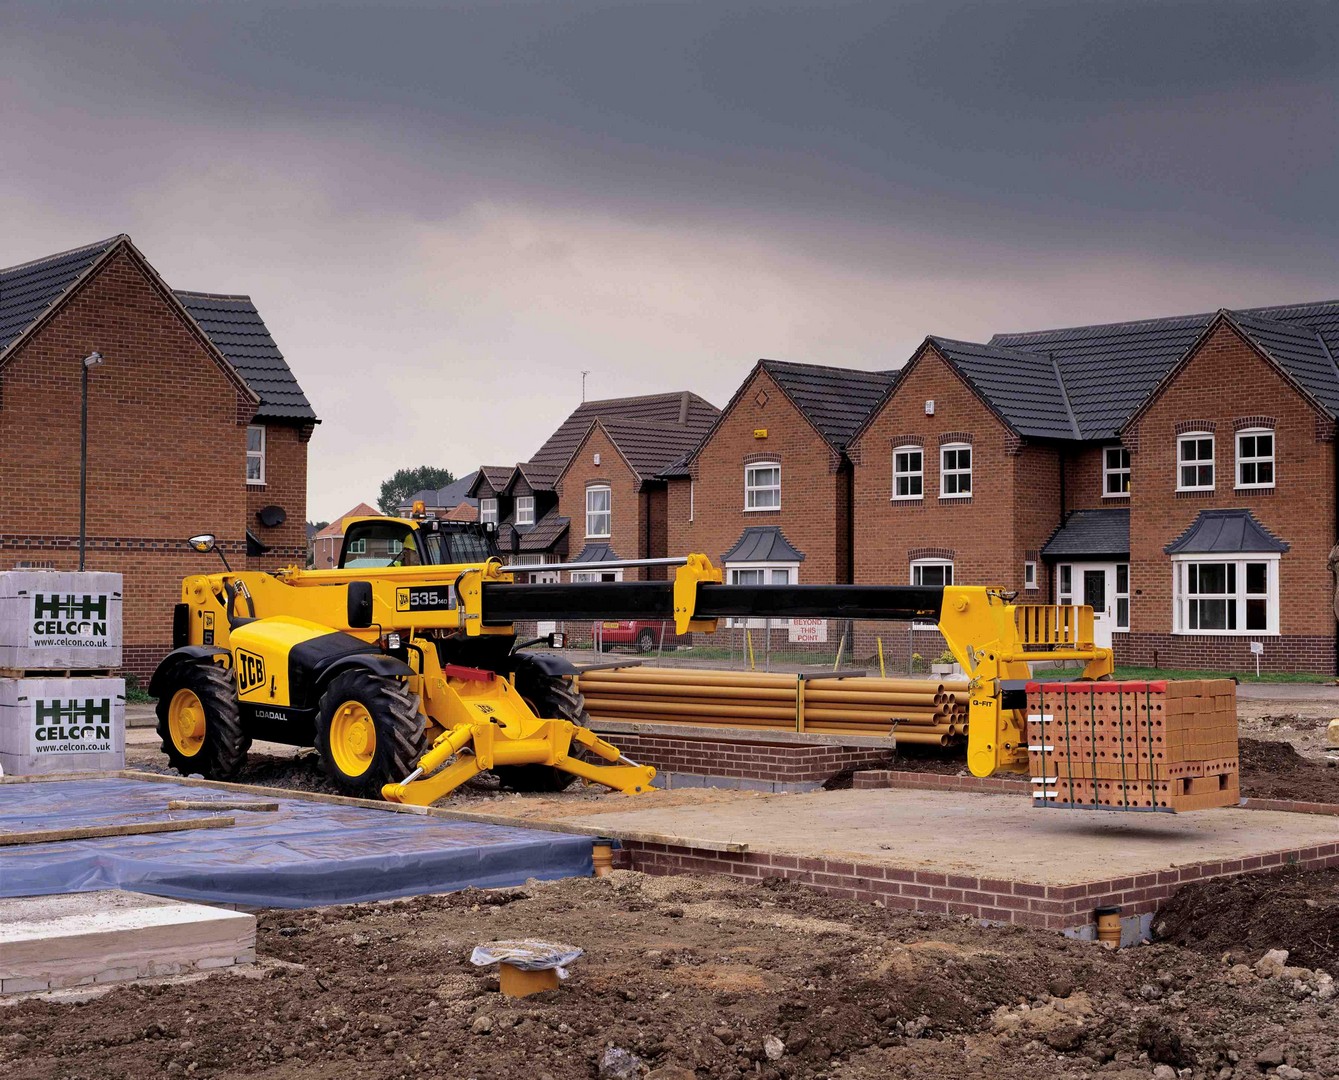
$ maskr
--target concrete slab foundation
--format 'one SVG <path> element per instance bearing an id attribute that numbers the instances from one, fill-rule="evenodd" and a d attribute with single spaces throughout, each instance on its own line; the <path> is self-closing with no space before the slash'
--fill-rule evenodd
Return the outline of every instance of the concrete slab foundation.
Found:
<path id="1" fill-rule="evenodd" d="M 124 891 L 110 890 L 87 893 L 0 899 L 0 994 L 22 993 L 206 971 L 255 961 L 256 923 L 253 915 Z"/>
<path id="2" fill-rule="evenodd" d="M 742 797 L 699 807 L 624 809 L 581 817 L 584 825 L 627 837 L 619 856 L 621 865 L 651 873 L 714 872 L 755 879 L 776 876 L 797 880 L 827 893 L 898 907 L 1071 931 L 1091 923 L 1095 906 L 1120 904 L 1126 917 L 1150 914 L 1182 883 L 1292 864 L 1310 866 L 1339 865 L 1339 837 L 1330 818 L 1263 810 L 1221 809 L 1190 814 L 1140 814 L 1033 808 L 1023 795 L 901 790 L 852 790 L 809 794 Z"/>

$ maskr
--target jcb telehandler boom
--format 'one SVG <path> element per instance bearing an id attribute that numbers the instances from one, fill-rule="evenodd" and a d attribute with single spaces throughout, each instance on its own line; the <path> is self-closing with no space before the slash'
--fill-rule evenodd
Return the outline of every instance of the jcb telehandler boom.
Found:
<path id="1" fill-rule="evenodd" d="M 486 534 L 413 519 L 348 519 L 340 569 L 323 571 L 226 572 L 186 578 L 174 618 L 174 648 L 152 677 L 164 749 L 177 769 L 223 779 L 236 773 L 253 738 L 316 747 L 327 771 L 346 793 L 426 805 L 486 769 L 516 788 L 559 790 L 579 776 L 631 794 L 650 789 L 655 769 L 631 762 L 586 727 L 584 703 L 569 679 L 578 670 L 559 654 L 523 651 L 512 625 L 521 620 L 618 618 L 672 620 L 679 633 L 714 630 L 720 617 L 912 619 L 936 622 L 971 682 L 968 764 L 975 775 L 1026 769 L 1022 686 L 1033 660 L 1083 661 L 1088 679 L 1111 674 L 1111 651 L 1093 646 L 1091 608 L 1012 604 L 1012 595 L 992 588 L 819 585 L 726 586 L 706 556 L 624 563 L 674 565 L 673 581 L 520 584 L 490 552 Z M 201 553 L 213 549 L 212 536 L 191 540 Z"/>

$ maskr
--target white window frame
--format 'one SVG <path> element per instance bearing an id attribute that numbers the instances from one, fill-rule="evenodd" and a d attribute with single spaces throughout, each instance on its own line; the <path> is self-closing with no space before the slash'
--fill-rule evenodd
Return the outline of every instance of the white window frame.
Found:
<path id="1" fill-rule="evenodd" d="M 585 538 L 610 538 L 612 529 L 612 496 L 611 487 L 606 484 L 588 485 L 585 490 Z M 602 509 L 592 508 L 591 501 L 592 493 L 604 492 L 606 506 Z M 598 522 L 602 516 L 604 520 L 604 531 L 598 531 Z"/>
<path id="2" fill-rule="evenodd" d="M 799 584 L 799 562 L 729 562 L 724 565 L 726 585 L 740 584 L 738 577 L 741 572 L 757 571 L 761 573 L 762 580 L 750 584 Z M 753 629 L 766 627 L 769 623 L 773 629 L 789 629 L 791 620 L 776 618 L 770 619 L 758 618 L 734 617 L 728 620 L 728 626 Z M 777 575 L 783 570 L 786 574 L 786 581 L 777 581 Z"/>
<path id="3" fill-rule="evenodd" d="M 695 499 L 695 480 L 690 479 L 689 493 L 688 520 L 690 522 L 694 521 Z"/>
<path id="4" fill-rule="evenodd" d="M 948 572 L 944 585 L 951 585 L 953 581 L 954 569 L 954 560 L 939 558 L 920 558 L 909 561 L 909 583 L 914 586 L 919 586 L 924 584 L 923 580 L 917 581 L 919 571 L 929 567 L 947 568 Z M 937 629 L 937 623 L 917 619 L 913 624 L 913 629 Z"/>
<path id="5" fill-rule="evenodd" d="M 1103 448 L 1102 498 L 1107 499 L 1126 499 L 1130 498 L 1131 464 L 1129 448 L 1121 446 L 1108 446 Z M 1125 482 L 1123 490 L 1111 491 L 1111 477 L 1124 476 Z M 1117 464 L 1113 467 L 1111 460 L 1113 452 L 1117 455 Z"/>
<path id="6" fill-rule="evenodd" d="M 481 525 L 490 523 L 497 524 L 499 520 L 499 510 L 498 505 L 499 501 L 496 497 L 479 499 L 479 518 Z"/>
<path id="7" fill-rule="evenodd" d="M 264 425 L 249 425 L 247 429 L 246 472 L 246 483 L 251 486 L 263 486 L 266 482 L 266 429 Z M 253 431 L 260 433 L 260 446 L 258 450 L 252 450 L 250 444 L 250 436 Z M 251 464 L 253 460 L 259 461 L 259 477 L 251 477 Z"/>
<path id="8" fill-rule="evenodd" d="M 402 541 L 390 538 L 387 542 L 387 548 L 389 556 L 397 556 L 405 549 Z"/>
<path id="9" fill-rule="evenodd" d="M 924 497 L 924 447 L 909 444 L 894 448 L 892 458 L 893 476 L 891 501 L 922 501 Z M 920 460 L 918 468 L 911 468 L 909 459 L 905 469 L 899 469 L 899 456 L 917 454 Z M 914 484 L 920 489 L 914 493 L 899 493 L 899 480 L 907 480 L 909 489 Z"/>
<path id="10" fill-rule="evenodd" d="M 367 548 L 367 541 L 365 537 L 361 537 L 349 542 L 346 552 L 346 556 L 359 555 L 365 555 Z"/>
<path id="11" fill-rule="evenodd" d="M 582 571 L 573 571 L 569 574 L 571 583 L 579 583 L 600 582 L 605 580 L 605 575 L 611 575 L 609 580 L 619 582 L 623 581 L 623 568 Z"/>
<path id="12" fill-rule="evenodd" d="M 1066 563 L 1056 565 L 1056 604 L 1061 605 L 1070 605 L 1074 604 L 1073 595 L 1073 585 L 1074 579 L 1073 564 Z"/>
<path id="13" fill-rule="evenodd" d="M 1024 564 L 1024 590 L 1037 590 L 1039 587 L 1038 576 L 1038 563 L 1034 560 L 1026 560 Z"/>
<path id="14" fill-rule="evenodd" d="M 1213 432 L 1197 431 L 1181 434 L 1177 438 L 1176 492 L 1214 491 L 1216 486 L 1216 441 Z M 1207 464 L 1210 474 L 1210 481 L 1207 485 L 1203 484 L 1185 485 L 1183 481 L 1183 468 L 1202 468 Z M 1196 444 L 1205 440 L 1209 443 L 1210 455 L 1208 459 L 1196 458 L 1187 460 L 1184 456 L 1184 450 L 1187 444 Z"/>
<path id="15" fill-rule="evenodd" d="M 973 478 L 974 456 L 972 443 L 947 443 L 940 446 L 940 483 L 939 498 L 943 500 L 970 499 L 973 494 Z M 947 464 L 947 455 L 951 452 L 960 452 L 965 450 L 968 455 L 968 465 L 965 469 L 958 465 L 950 469 Z M 958 477 L 959 490 L 951 493 L 946 491 L 948 476 Z M 965 476 L 967 486 L 966 490 L 961 490 L 961 480 Z"/>
<path id="16" fill-rule="evenodd" d="M 1276 460 L 1277 442 L 1274 430 L 1266 428 L 1248 428 L 1237 431 L 1234 439 L 1235 453 L 1235 487 L 1239 490 L 1267 490 L 1275 487 L 1277 464 Z M 1243 466 L 1254 465 L 1259 476 L 1259 467 L 1264 464 L 1268 464 L 1271 478 L 1268 482 L 1258 482 L 1247 483 L 1243 481 Z M 1256 454 L 1247 456 L 1243 454 L 1242 442 L 1244 438 L 1256 438 Z M 1270 451 L 1268 455 L 1263 455 L 1258 452 L 1258 441 L 1260 436 L 1268 436 L 1270 440 Z"/>
<path id="17" fill-rule="evenodd" d="M 744 512 L 773 512 L 781 510 L 781 465 L 779 461 L 762 461 L 745 465 L 744 486 Z M 776 484 L 758 484 L 754 475 L 761 470 L 776 470 Z M 775 505 L 757 505 L 758 497 L 764 493 L 775 492 Z"/>
<path id="18" fill-rule="evenodd" d="M 515 500 L 515 525 L 533 525 L 535 521 L 535 496 L 517 496 Z"/>
<path id="19" fill-rule="evenodd" d="M 1130 632 L 1131 595 L 1130 580 L 1130 564 L 1126 562 L 1117 562 L 1113 582 L 1113 632 Z M 1124 567 L 1125 576 L 1124 591 L 1121 587 L 1121 571 Z M 1124 600 L 1124 618 L 1122 619 L 1122 602 Z"/>
<path id="20" fill-rule="evenodd" d="M 1280 607 L 1279 584 L 1280 557 L 1278 553 L 1241 553 L 1235 558 L 1216 558 L 1211 555 L 1194 554 L 1172 556 L 1173 586 L 1173 632 L 1179 635 L 1229 637 L 1253 637 L 1278 636 Z M 1221 599 L 1234 606 L 1236 627 L 1231 629 L 1192 627 L 1191 605 L 1196 597 L 1212 600 Z M 1189 592 L 1190 566 L 1227 565 L 1235 567 L 1229 582 L 1231 587 L 1220 593 Z M 1266 625 L 1264 629 L 1246 629 L 1247 600 L 1260 598 L 1265 600 Z M 1265 564 L 1265 593 L 1247 593 L 1247 564 Z"/>

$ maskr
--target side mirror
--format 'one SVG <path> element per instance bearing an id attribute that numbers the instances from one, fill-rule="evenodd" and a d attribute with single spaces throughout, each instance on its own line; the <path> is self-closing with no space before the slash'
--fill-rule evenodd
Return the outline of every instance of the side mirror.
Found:
<path id="1" fill-rule="evenodd" d="M 359 629 L 373 626 L 373 591 L 369 581 L 357 581 L 349 584 L 347 592 L 347 620 L 349 627 Z"/>
<path id="2" fill-rule="evenodd" d="M 566 640 L 566 636 L 565 632 L 554 632 L 547 635 L 549 648 L 557 649 L 561 649 L 565 648 Z"/>
<path id="3" fill-rule="evenodd" d="M 212 534 L 201 534 L 189 538 L 188 543 L 193 549 L 202 554 L 206 554 L 213 550 L 215 546 L 215 536 Z"/>

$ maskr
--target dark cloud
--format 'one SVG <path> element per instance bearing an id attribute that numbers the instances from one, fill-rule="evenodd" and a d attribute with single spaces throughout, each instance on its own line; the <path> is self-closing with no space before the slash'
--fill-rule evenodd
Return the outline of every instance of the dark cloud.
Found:
<path id="1" fill-rule="evenodd" d="M 585 368 L 598 397 L 691 387 L 723 403 L 757 355 L 881 369 L 901 362 L 928 331 L 969 338 L 1014 329 L 1333 297 L 1339 178 L 1339 23 L 1332 0 L 963 0 L 757 3 L 560 0 L 395 3 L 0 0 L 0 265 L 127 231 L 174 285 L 253 294 L 325 421 L 312 444 L 312 514 L 329 518 L 368 496 L 392 468 L 435 459 L 458 469 L 526 457 L 572 406 Z M 443 423 L 469 401 L 470 424 Z"/>
<path id="2" fill-rule="evenodd" d="M 449 177 L 459 170 L 499 191 L 535 191 L 576 202 L 614 202 L 649 213 L 851 217 L 866 225 L 913 215 L 945 233 L 1057 243 L 1175 244 L 1212 252 L 1272 231 L 1334 238 L 1337 218 L 1327 210 L 1336 174 L 1339 23 L 1332 2 L 1013 0 L 1007 3 L 603 3 L 599 2 L 201 5 L 135 0 L 114 4 L 39 4 L 10 15 L 10 26 L 61 63 L 71 97 L 91 81 L 150 109 L 251 119 L 257 123 L 347 122 L 379 128 L 390 153 L 415 154 Z"/>

